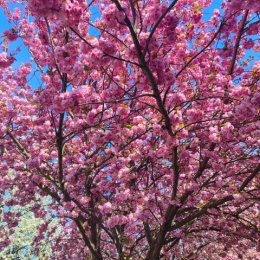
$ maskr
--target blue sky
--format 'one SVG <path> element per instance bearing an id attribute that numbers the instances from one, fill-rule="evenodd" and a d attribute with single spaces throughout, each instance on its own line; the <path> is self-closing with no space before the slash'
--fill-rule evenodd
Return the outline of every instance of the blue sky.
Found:
<path id="1" fill-rule="evenodd" d="M 12 64 L 13 68 L 19 68 L 20 65 L 25 62 L 30 62 L 32 59 L 27 47 L 25 46 L 20 38 L 18 38 L 15 42 L 11 42 L 8 47 L 8 51 L 10 54 L 15 53 L 15 57 L 16 61 Z M 8 19 L 4 13 L 3 9 L 0 6 L 0 36 L 1 36 L 5 30 L 12 29 L 12 24 L 8 23 Z M 33 88 L 37 88 L 40 84 L 40 81 L 41 83 L 39 72 L 37 76 L 37 74 L 32 74 L 29 76 L 30 80 L 30 84 Z M 100 16 L 100 14 L 97 8 L 95 7 L 91 7 L 91 10 L 93 15 L 92 20 L 94 20 Z M 95 28 L 90 27 L 90 34 L 94 36 L 97 35 L 97 30 L 93 29 Z M 22 7 L 24 6 L 17 4 L 11 4 L 10 7 L 12 11 L 15 7 L 23 8 Z M 16 49 L 18 48 L 20 49 L 17 53 Z M 1 37 L 1 43 L 3 39 Z"/>
<path id="2" fill-rule="evenodd" d="M 15 68 L 19 67 L 21 63 L 30 61 L 31 57 L 26 46 L 24 46 L 21 39 L 17 39 L 14 43 L 13 41 L 9 46 L 9 53 L 13 53 L 18 46 L 21 50 L 15 54 L 16 61 L 13 65 L 14 69 Z M 221 7 L 222 0 L 213 0 L 211 6 L 203 10 L 203 20 L 208 20 L 212 16 L 214 9 L 220 9 Z M 3 10 L 0 7 L 0 35 L 2 35 L 3 31 L 7 30 L 12 28 L 12 25 L 8 23 L 7 17 L 4 14 Z M 34 76 L 32 74 L 31 77 L 30 84 L 34 87 L 38 87 L 40 83 L 40 79 L 39 75 Z M 100 15 L 97 8 L 95 7 L 91 7 L 92 15 L 93 13 L 92 20 L 92 21 L 99 17 Z M 258 56 L 259 59 L 259 55 L 258 55 L 252 51 L 247 52 L 247 57 L 250 55 L 255 56 L 255 60 Z M 90 34 L 93 35 L 97 35 L 97 31 L 94 28 L 90 27 Z M 13 4 L 9 6 L 12 10 L 16 7 L 22 8 L 22 5 Z M 252 61 L 250 65 L 254 64 L 253 63 Z"/>
<path id="3" fill-rule="evenodd" d="M 21 39 L 17 39 L 16 41 L 11 43 L 9 47 L 11 53 L 18 47 L 22 50 L 16 54 L 18 55 L 15 55 L 16 60 L 15 67 L 17 64 L 17 66 L 23 61 L 29 61 L 30 57 L 29 58 L 29 53 L 27 50 L 27 49 L 23 44 Z M 2 8 L 0 8 L 0 35 L 2 36 L 2 34 L 5 30 L 13 28 L 12 27 L 12 25 L 8 22 L 7 18 L 4 13 Z M 2 42 L 2 37 L 1 39 Z"/>
<path id="4" fill-rule="evenodd" d="M 16 60 L 15 67 L 17 66 L 18 67 L 21 63 L 22 62 L 30 61 L 30 54 L 27 49 L 22 43 L 23 42 L 19 39 L 9 45 L 11 53 L 13 51 L 19 46 L 21 50 L 16 56 Z M 7 30 L 12 28 L 12 25 L 8 22 L 7 18 L 4 13 L 2 8 L 0 8 L 0 35 L 2 35 L 3 31 Z M 214 0 L 212 5 L 208 8 L 206 9 L 202 18 L 206 20 L 210 18 L 212 14 L 214 9 L 219 7 L 222 1 L 216 0 Z M 92 20 L 94 20 L 101 15 L 96 7 L 91 7 L 91 10 L 93 15 Z M 90 28 L 90 34 L 95 35 L 98 33 L 91 26 Z M 22 5 L 15 5 L 13 4 L 9 6 L 11 7 L 9 8 L 14 9 L 16 7 L 22 8 Z"/>

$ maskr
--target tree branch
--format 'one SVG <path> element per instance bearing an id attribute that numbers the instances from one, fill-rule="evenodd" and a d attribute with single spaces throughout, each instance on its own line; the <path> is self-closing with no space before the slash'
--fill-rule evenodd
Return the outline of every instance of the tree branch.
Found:
<path id="1" fill-rule="evenodd" d="M 29 160 L 30 156 L 26 151 L 25 149 L 21 144 L 18 139 L 14 137 L 10 131 L 5 132 L 7 133 L 7 134 L 13 141 L 16 145 L 18 149 L 27 160 L 28 158 Z"/>
<path id="2" fill-rule="evenodd" d="M 259 173 L 260 169 L 260 164 L 258 164 L 258 165 L 250 175 L 246 178 L 242 184 L 239 189 L 239 192 L 243 191 L 246 186 L 250 183 L 253 178 L 255 178 L 258 173 Z"/>

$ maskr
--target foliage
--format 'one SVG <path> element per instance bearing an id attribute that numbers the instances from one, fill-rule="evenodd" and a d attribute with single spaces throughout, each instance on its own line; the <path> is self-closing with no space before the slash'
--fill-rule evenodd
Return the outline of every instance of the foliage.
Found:
<path id="1" fill-rule="evenodd" d="M 21 206 L 15 205 L 17 206 L 4 206 L 1 216 L 0 233 L 1 233 L 0 240 L 1 249 L 0 254 L 0 259 L 9 260 L 22 260 L 37 259 L 35 253 L 34 240 L 38 234 L 38 228 L 43 224 L 43 220 L 39 218 L 35 218 L 34 214 L 29 210 L 32 208 L 31 205 Z M 45 239 L 45 243 L 41 248 L 40 252 L 38 255 L 38 259 L 50 259 L 49 257 L 51 256 L 50 247 Z M 12 192 L 5 192 L 4 198 L 5 196 L 4 202 L 9 200 L 8 198 L 12 197 Z"/>
<path id="2" fill-rule="evenodd" d="M 260 63 L 253 55 L 260 49 L 259 34 L 259 16 L 260 2 L 253 0 L 240 0 L 222 1 L 210 17 L 203 18 L 203 13 L 212 2 L 205 0 L 179 0 L 172 1 L 142 0 L 106 0 L 87 2 L 83 0 L 39 0 L 17 1 L 19 8 L 10 9 L 7 1 L 1 0 L 1 5 L 14 28 L 5 31 L 0 56 L 0 104 L 1 110 L 0 137 L 1 153 L 0 174 L 0 188 L 2 193 L 15 186 L 16 191 L 7 204 L 23 206 L 33 202 L 35 218 L 42 218 L 41 231 L 35 242 L 39 249 L 45 232 L 54 239 L 50 244 L 53 254 L 51 259 L 133 260 L 186 259 L 256 259 L 259 254 L 259 155 L 260 125 L 259 121 L 260 95 L 259 89 Z M 20 39 L 29 50 L 32 60 L 14 70 L 15 58 L 8 44 Z M 48 223 L 50 218 L 58 218 L 59 223 L 48 231 Z M 49 196 L 52 200 L 46 209 L 39 197 Z M 29 77 L 40 76 L 39 87 L 31 83 Z M 15 228 L 7 214 L 3 213 L 11 229 Z M 13 175 L 6 174 L 12 168 Z"/>

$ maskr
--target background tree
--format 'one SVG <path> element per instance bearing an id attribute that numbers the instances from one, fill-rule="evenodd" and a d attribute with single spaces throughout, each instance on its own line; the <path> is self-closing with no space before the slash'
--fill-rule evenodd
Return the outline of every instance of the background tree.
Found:
<path id="1" fill-rule="evenodd" d="M 40 233 L 40 228 L 44 221 L 40 218 L 36 218 L 31 210 L 33 208 L 32 205 L 26 205 L 22 206 L 16 205 L 12 205 L 12 196 L 14 191 L 7 191 L 6 189 L 4 196 L 3 204 L 1 208 L 2 210 L 0 225 L 1 238 L 0 239 L 0 259 L 13 260 L 17 260 L 38 259 L 50 259 L 47 255 L 51 256 L 51 249 L 45 238 L 44 246 L 42 243 L 40 252 L 37 256 L 35 255 L 36 251 L 34 245 L 34 241 Z M 44 204 L 42 202 L 42 207 Z"/>
<path id="2" fill-rule="evenodd" d="M 0 56 L 1 122 L 0 132 L 1 158 L 1 192 L 13 186 L 18 190 L 12 197 L 12 204 L 23 205 L 33 202 L 35 206 L 34 213 L 46 222 L 50 216 L 60 217 L 64 236 L 71 239 L 71 243 L 60 243 L 57 238 L 53 259 L 132 259 L 158 260 L 163 259 L 239 259 L 257 259 L 259 248 L 259 150 L 259 110 L 260 98 L 259 87 L 260 63 L 253 57 L 259 49 L 259 1 L 234 0 L 221 2 L 210 18 L 203 19 L 203 11 L 210 5 L 210 1 L 203 0 L 155 1 L 110 0 L 98 1 L 29 0 L 19 2 L 23 7 L 11 10 L 5 0 L 0 2 L 13 26 L 12 30 L 5 31 L 4 36 L 9 42 L 21 38 L 31 54 L 32 62 L 24 63 L 16 70 L 11 67 L 15 59 L 8 49 L 7 41 L 3 42 Z M 52 197 L 52 203 L 46 210 L 36 198 L 37 194 Z M 31 75 L 40 75 L 39 87 L 30 84 Z M 5 174 L 11 169 L 15 170 L 12 176 Z"/>

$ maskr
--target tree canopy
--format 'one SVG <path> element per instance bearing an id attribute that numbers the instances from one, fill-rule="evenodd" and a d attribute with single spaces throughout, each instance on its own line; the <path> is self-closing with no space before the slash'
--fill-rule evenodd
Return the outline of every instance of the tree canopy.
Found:
<path id="1" fill-rule="evenodd" d="M 103 260 L 179 260 L 183 259 L 234 260 L 238 259 L 259 260 L 259 202 L 260 84 L 260 63 L 256 56 L 260 49 L 259 32 L 259 20 L 260 2 L 253 0 L 230 0 L 224 1 L 194 0 L 92 0 L 11 0 L 0 0 L 0 5 L 11 26 L 3 32 L 0 53 L 0 195 L 2 206 L 20 206 L 33 205 L 32 210 L 34 217 L 41 220 L 38 236 L 34 240 L 34 246 L 40 249 L 47 236 L 52 254 L 48 259 Z M 14 234 L 17 224 L 16 213 L 2 209 L 2 219 L 9 227 L 9 235 Z M 20 46 L 26 47 L 30 56 L 30 61 L 22 62 L 18 59 Z M 6 238 L 0 245 L 3 251 L 10 241 Z M 56 224 L 49 226 L 51 218 L 58 220 Z M 43 202 L 45 197 L 50 201 L 47 208 Z M 6 198 L 5 193 L 11 191 L 13 196 Z"/>

